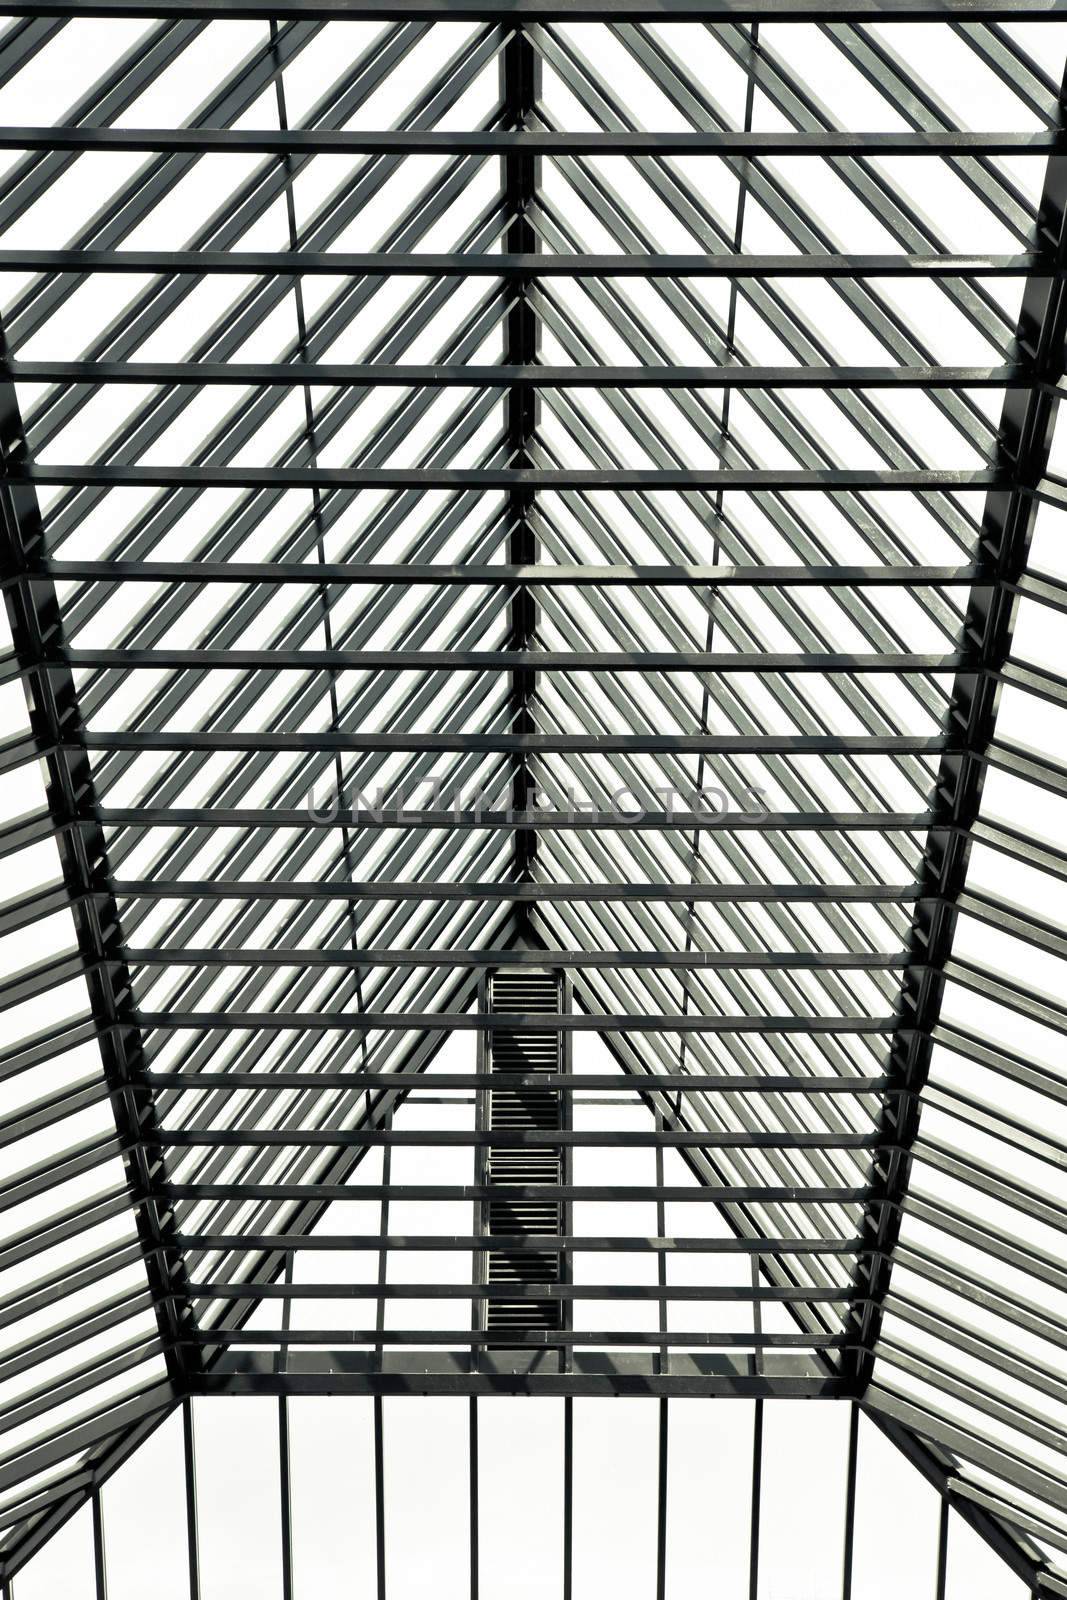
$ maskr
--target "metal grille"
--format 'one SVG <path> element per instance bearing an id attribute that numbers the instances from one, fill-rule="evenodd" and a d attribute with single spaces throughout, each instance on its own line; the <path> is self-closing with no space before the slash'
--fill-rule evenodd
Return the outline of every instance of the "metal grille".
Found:
<path id="1" fill-rule="evenodd" d="M 537 1086 L 536 1079 L 562 1072 L 562 1037 L 558 1032 L 531 1024 L 520 1029 L 493 1031 L 488 1037 L 488 1056 L 493 1085 L 487 1092 L 487 1127 L 502 1139 L 513 1134 L 515 1145 L 493 1144 L 486 1162 L 486 1180 L 495 1189 L 516 1191 L 485 1205 L 487 1235 L 508 1237 L 486 1251 L 486 1281 L 493 1290 L 513 1286 L 523 1292 L 514 1299 L 492 1298 L 487 1302 L 486 1326 L 491 1333 L 559 1330 L 564 1324 L 562 1300 L 536 1297 L 537 1287 L 562 1282 L 562 1256 L 559 1250 L 525 1248 L 526 1237 L 558 1238 L 565 1233 L 563 1204 L 536 1198 L 538 1186 L 561 1186 L 565 1180 L 564 1151 L 559 1147 L 532 1147 L 522 1141 L 526 1133 L 564 1130 L 564 1099 L 559 1089 Z M 562 982 L 556 974 L 531 972 L 497 972 L 489 980 L 491 1011 L 554 1018 L 562 1014 Z"/>

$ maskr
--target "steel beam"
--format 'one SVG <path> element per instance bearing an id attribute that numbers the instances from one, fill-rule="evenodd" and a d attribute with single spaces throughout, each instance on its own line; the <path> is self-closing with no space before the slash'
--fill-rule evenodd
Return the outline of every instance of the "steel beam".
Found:
<path id="1" fill-rule="evenodd" d="M 857 832 L 861 833 L 926 832 L 933 822 L 930 811 L 769 811 L 762 809 L 697 812 L 642 810 L 624 814 L 590 800 L 589 805 L 561 811 L 541 805 L 529 816 L 509 811 L 380 806 L 374 809 L 351 808 L 344 816 L 330 808 L 316 808 L 310 819 L 317 829 L 340 827 L 347 821 L 360 830 L 376 829 L 468 831 L 506 829 L 531 823 L 550 831 L 617 831 L 688 832 L 695 827 L 723 832 Z M 98 815 L 105 827 L 120 829 L 175 828 L 283 828 L 305 826 L 309 819 L 308 808 L 279 807 L 266 810 L 261 808 L 152 806 L 122 807 L 104 805 Z M 97 819 L 75 818 L 70 826 L 88 825 Z"/>
<path id="2" fill-rule="evenodd" d="M 428 1330 L 424 1337 L 409 1329 L 299 1329 L 287 1330 L 304 1366 L 312 1368 L 319 1353 L 299 1352 L 299 1346 L 325 1346 L 324 1363 L 337 1362 L 342 1368 L 354 1346 L 402 1346 L 417 1342 L 428 1347 L 454 1345 L 444 1359 L 462 1365 L 465 1351 L 494 1344 L 494 1336 L 485 1330 Z M 841 1348 L 841 1336 L 798 1333 L 764 1333 L 691 1330 L 668 1333 L 667 1344 L 676 1349 L 805 1351 Z M 550 1341 L 553 1349 L 562 1342 L 577 1349 L 593 1347 L 598 1352 L 662 1344 L 662 1333 L 648 1330 L 552 1330 L 526 1330 L 516 1336 L 515 1349 L 529 1351 L 526 1361 L 542 1359 L 551 1334 L 561 1335 Z M 283 1329 L 218 1334 L 208 1329 L 197 1335 L 200 1343 L 251 1352 L 250 1360 L 257 1364 L 264 1359 L 263 1343 L 281 1340 Z M 778 1357 L 783 1371 L 814 1371 L 805 1358 Z M 241 1358 L 234 1357 L 230 1364 L 235 1367 Z"/>
<path id="3" fill-rule="evenodd" d="M 776 1075 L 716 1076 L 696 1072 L 629 1074 L 620 1081 L 619 1074 L 568 1073 L 531 1076 L 517 1074 L 519 1086 L 543 1086 L 577 1093 L 613 1091 L 621 1095 L 668 1091 L 753 1094 L 776 1093 L 827 1094 L 882 1093 L 889 1087 L 886 1076 L 786 1076 Z M 289 1072 L 271 1070 L 256 1072 L 226 1071 L 152 1072 L 151 1081 L 155 1087 L 173 1090 L 216 1088 L 326 1092 L 397 1087 L 397 1073 L 305 1071 Z M 453 1090 L 472 1091 L 489 1087 L 493 1077 L 485 1072 L 447 1073 L 435 1071 L 431 1077 L 408 1088 L 410 1094 Z"/>
<path id="4" fill-rule="evenodd" d="M 23 574 L 12 574 L 0 580 L 4 587 L 42 577 L 61 581 L 232 583 L 424 584 L 433 587 L 523 584 L 530 587 L 583 588 L 701 587 L 712 584 L 717 588 L 837 588 L 901 586 L 973 587 L 978 574 L 974 566 L 745 566 L 696 564 L 604 566 L 585 564 L 526 565 L 465 563 L 461 565 L 390 564 L 210 561 L 140 561 L 120 559 L 99 561 L 47 560 Z"/>
<path id="5" fill-rule="evenodd" d="M 527 644 L 508 650 L 379 651 L 349 650 L 140 649 L 129 647 L 110 649 L 67 648 L 28 665 L 19 664 L 23 673 L 53 668 L 117 668 L 123 671 L 215 668 L 227 670 L 477 671 L 487 673 L 515 670 L 523 672 L 753 672 L 873 672 L 884 673 L 968 671 L 968 663 L 957 653 L 792 653 L 697 651 L 537 651 Z M 521 720 L 514 729 L 517 736 L 549 738 Z M 531 804 L 523 787 L 513 809 L 524 813 Z"/>
<path id="6" fill-rule="evenodd" d="M 521 1353 L 480 1352 L 478 1369 L 451 1356 L 436 1360 L 430 1353 L 410 1358 L 388 1352 L 359 1361 L 354 1353 L 338 1353 L 331 1367 L 277 1373 L 245 1356 L 216 1362 L 202 1381 L 201 1392 L 212 1394 L 368 1394 L 379 1395 L 428 1394 L 462 1396 L 505 1393 L 565 1397 L 645 1395 L 688 1397 L 779 1395 L 796 1398 L 836 1398 L 843 1393 L 840 1379 L 811 1374 L 753 1376 L 750 1370 L 689 1354 L 672 1354 L 670 1373 L 657 1373 L 654 1355 L 600 1355 L 581 1362 L 580 1352 L 574 1352 L 574 1369 L 566 1374 L 550 1368 L 558 1363 L 554 1353 L 523 1359 Z"/>
<path id="7" fill-rule="evenodd" d="M 865 1204 L 871 1193 L 866 1186 L 839 1184 L 740 1185 L 724 1183 L 699 1187 L 668 1185 L 660 1188 L 650 1185 L 527 1185 L 517 1192 L 521 1197 L 556 1202 L 637 1203 L 656 1202 L 718 1205 L 749 1202 L 844 1205 Z M 213 1199 L 232 1200 L 241 1204 L 258 1200 L 311 1203 L 319 1202 L 387 1199 L 406 1202 L 484 1202 L 497 1197 L 497 1191 L 486 1184 L 347 1184 L 310 1181 L 300 1183 L 212 1182 L 170 1182 L 167 1193 L 171 1199 L 200 1202 Z"/>
<path id="8" fill-rule="evenodd" d="M 747 157 L 815 156 L 966 155 L 994 156 L 1052 153 L 1067 147 L 1063 132 L 1053 128 L 1027 132 L 970 130 L 871 132 L 841 130 L 807 133 L 794 130 L 746 132 L 719 129 L 654 132 L 605 131 L 573 132 L 531 128 L 458 131 L 422 129 L 372 131 L 353 129 L 124 128 L 92 126 L 5 126 L 0 129 L 0 149 L 85 152 L 294 154 L 373 155 L 402 154 L 572 156 L 624 156 L 737 155 Z"/>
<path id="9" fill-rule="evenodd" d="M 88 730 L 82 744 L 89 751 L 214 751 L 276 753 L 335 751 L 482 754 L 528 751 L 543 754 L 660 754 L 674 757 L 683 754 L 829 756 L 960 755 L 960 739 L 938 735 L 664 734 L 492 734 L 420 732 L 398 733 L 354 732 L 220 732 Z M 72 740 L 65 738 L 42 749 L 42 754 L 72 747 Z M 1009 752 L 1001 745 L 998 754 L 1006 762 Z"/>
<path id="10" fill-rule="evenodd" d="M 208 0 L 33 0 L 37 17 L 75 18 L 88 17 L 188 19 L 269 19 L 299 21 L 367 20 L 404 22 L 410 20 L 507 22 L 613 22 L 620 19 L 658 23 L 672 21 L 710 23 L 765 21 L 818 22 L 894 22 L 989 23 L 1050 20 L 1059 14 L 1060 0 L 507 0 L 412 0 L 407 6 L 399 0 L 218 0 L 217 5 Z M 22 15 L 26 0 L 0 0 L 0 15 Z"/>
<path id="11" fill-rule="evenodd" d="M 104 273 L 278 276 L 498 278 L 523 281 L 557 277 L 601 280 L 607 278 L 856 278 L 875 277 L 916 279 L 957 277 L 1058 279 L 1065 275 L 1064 266 L 1052 257 L 1030 252 L 990 254 L 879 254 L 799 253 L 617 254 L 505 252 L 494 254 L 423 252 L 272 251 L 37 250 L 27 247 L 0 249 L 0 272 L 37 273 Z"/>
<path id="12" fill-rule="evenodd" d="M 1003 670 L 1010 649 L 1018 602 L 1015 590 L 1026 568 L 1037 507 L 1024 488 L 1038 483 L 1048 462 L 1058 401 L 1044 387 L 1007 394 L 999 433 L 1002 459 L 1019 487 L 1015 492 L 991 491 L 983 515 L 979 581 L 972 596 L 965 628 L 986 671 L 961 671 L 953 685 L 948 730 L 963 737 L 962 747 L 947 749 L 938 774 L 934 812 L 938 824 L 950 823 L 953 831 L 930 833 L 918 887 L 938 898 L 917 907 L 908 948 L 913 962 L 903 981 L 889 1065 L 893 1083 L 911 1092 L 886 1100 L 880 1127 L 886 1148 L 875 1159 L 876 1185 L 863 1225 L 869 1243 L 885 1253 L 858 1264 L 855 1282 L 865 1301 L 852 1317 L 860 1345 L 850 1369 L 861 1394 L 874 1378 L 883 1307 L 891 1280 L 892 1262 L 911 1174 L 911 1152 L 919 1133 L 921 1092 L 927 1080 L 970 855 L 972 832 L 980 813 L 987 760 L 993 743 Z M 1044 378 L 1054 381 L 1063 375 L 1067 296 L 1056 283 L 1035 279 L 1026 284 L 1017 332 L 1016 349 Z M 1054 240 L 1057 260 L 1067 262 L 1067 161 L 1053 156 L 1048 165 L 1039 213 L 1044 236 Z M 1060 105 L 1067 96 L 1066 77 Z"/>
<path id="13" fill-rule="evenodd" d="M 296 947 L 252 948 L 175 947 L 126 947 L 124 955 L 128 967 L 246 967 L 357 968 L 461 968 L 492 969 L 511 963 L 514 953 L 511 949 L 478 951 L 422 950 L 321 950 Z M 661 951 L 554 951 L 553 964 L 562 969 L 600 968 L 625 970 L 742 971 L 896 971 L 907 964 L 905 954 L 831 953 L 722 952 L 693 949 Z M 42 993 L 58 971 L 66 971 L 66 963 L 50 963 L 18 983 L 0 986 L 0 1007 L 15 1003 L 25 992 Z M 515 964 L 522 966 L 538 965 L 532 959 Z"/>
<path id="14" fill-rule="evenodd" d="M 573 1251 L 592 1253 L 636 1252 L 663 1255 L 682 1253 L 721 1254 L 762 1252 L 852 1255 L 862 1247 L 857 1239 L 825 1240 L 800 1238 L 759 1241 L 716 1237 L 593 1236 L 493 1233 L 493 1247 L 504 1250 Z M 486 1235 L 417 1235 L 343 1234 L 319 1235 L 294 1241 L 286 1235 L 237 1234 L 221 1235 L 206 1232 L 179 1235 L 183 1249 L 191 1250 L 279 1250 L 290 1254 L 327 1251 L 468 1252 L 486 1248 Z"/>
<path id="15" fill-rule="evenodd" d="M 825 492 L 830 491 L 874 491 L 898 493 L 918 491 L 1016 490 L 1031 499 L 1038 497 L 1037 485 L 1018 482 L 1008 469 L 682 468 L 600 469 L 596 468 L 308 467 L 166 466 L 120 465 L 99 462 L 75 465 L 15 461 L 9 465 L 9 481 L 48 487 L 100 488 L 285 489 L 308 488 L 339 489 L 571 490 L 708 490 Z"/>
<path id="16" fill-rule="evenodd" d="M 1030 388 L 1036 377 L 1024 364 L 992 366 L 874 366 L 794 365 L 754 367 L 737 364 L 693 366 L 670 365 L 608 366 L 589 363 L 553 366 L 539 362 L 475 365 L 306 362 L 251 363 L 235 361 L 129 362 L 104 359 L 73 361 L 17 359 L 8 364 L 15 382 L 209 385 L 330 386 L 334 385 L 448 388 L 579 388 L 692 389 L 697 388 L 792 389 Z"/>
<path id="17" fill-rule="evenodd" d="M 571 1147 L 609 1149 L 735 1149 L 818 1149 L 858 1151 L 873 1148 L 878 1138 L 875 1133 L 774 1131 L 744 1132 L 649 1130 L 637 1132 L 614 1130 L 561 1131 L 539 1128 L 482 1130 L 369 1128 L 310 1128 L 289 1126 L 283 1128 L 161 1128 L 158 1141 L 166 1149 L 266 1147 L 316 1149 L 338 1147 L 470 1148 L 502 1149 Z"/>
<path id="18" fill-rule="evenodd" d="M 588 902 L 721 903 L 854 903 L 911 904 L 936 893 L 919 884 L 731 884 L 700 881 L 696 883 L 573 883 L 541 881 L 528 884 L 517 883 L 390 881 L 343 882 L 311 880 L 146 879 L 115 879 L 114 892 L 118 899 L 217 901 L 224 899 L 275 900 L 446 901 L 507 902 L 525 897 L 534 901 Z M 87 898 L 99 898 L 100 891 L 92 891 Z"/>
<path id="19" fill-rule="evenodd" d="M 6 589 L 7 615 L 16 656 L 26 663 L 25 688 L 34 741 L 46 767 L 48 809 L 55 825 L 62 880 L 59 890 L 45 893 L 49 905 L 57 898 L 73 919 L 100 1056 L 101 1071 L 110 1092 L 119 1147 L 123 1150 L 131 1213 L 144 1253 L 145 1267 L 170 1382 L 177 1392 L 196 1363 L 192 1354 L 178 1343 L 190 1317 L 182 1258 L 171 1243 L 175 1222 L 159 1186 L 167 1180 L 154 1099 L 147 1078 L 142 1036 L 136 1020 L 131 979 L 121 955 L 121 932 L 103 829 L 67 826 L 78 808 L 96 809 L 95 785 L 88 755 L 78 736 L 82 719 L 72 674 L 35 671 L 29 664 L 63 636 L 63 617 L 54 585 L 48 581 Z M 11 379 L 0 374 L 0 446 L 4 468 L 0 487 L 2 567 L 16 572 L 38 556 L 43 544 L 41 513 L 34 489 L 12 481 L 6 467 L 24 446 L 23 424 Z"/>
<path id="20" fill-rule="evenodd" d="M 258 1030 L 271 1033 L 290 1030 L 312 1034 L 339 1031 L 355 1034 L 376 1032 L 447 1033 L 479 1030 L 510 1030 L 538 1025 L 539 1017 L 503 1013 L 486 1020 L 473 1013 L 437 1012 L 315 1012 L 142 1010 L 137 1013 L 137 1024 L 143 1032 Z M 894 1015 L 877 1016 L 705 1015 L 630 1013 L 581 1013 L 552 1020 L 554 1029 L 562 1032 L 702 1034 L 892 1035 Z"/>

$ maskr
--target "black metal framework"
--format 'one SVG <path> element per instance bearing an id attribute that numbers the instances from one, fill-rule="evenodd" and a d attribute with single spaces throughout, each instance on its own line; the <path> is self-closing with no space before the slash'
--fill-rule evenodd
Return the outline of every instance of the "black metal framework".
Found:
<path id="1" fill-rule="evenodd" d="M 411 1404 L 377 1396 L 366 1404 L 374 1423 L 366 1427 L 366 1412 L 348 1436 L 349 1467 L 359 1464 L 358 1479 L 370 1505 L 361 1506 L 359 1537 L 347 1540 L 350 1584 L 363 1592 L 406 1593 L 411 1575 L 395 1572 L 395 1558 L 404 1554 L 396 1502 L 402 1501 L 410 1526 L 419 1527 L 418 1507 L 409 1503 L 403 1480 L 387 1470 L 387 1456 L 400 1411 Z M 541 1567 L 556 1567 L 554 1586 L 540 1573 L 545 1591 L 571 1595 L 589 1584 L 574 1546 L 584 1544 L 586 1569 L 590 1561 L 588 1470 L 583 1491 L 581 1467 L 595 1437 L 599 1401 L 565 1399 L 523 1409 L 542 1412 L 541 1429 L 553 1433 L 559 1486 L 555 1516 L 542 1514 L 535 1532 Z M 495 1449 L 482 1442 L 486 1414 L 478 1397 L 469 1398 L 466 1426 L 448 1430 L 450 1482 L 443 1492 L 457 1513 L 466 1499 L 469 1517 L 457 1520 L 449 1546 L 449 1593 L 480 1593 L 482 1567 L 493 1565 L 490 1581 L 500 1582 L 500 1535 L 490 1527 L 502 1496 L 485 1491 L 482 1473 L 503 1467 L 499 1430 Z M 734 1593 L 759 1593 L 762 1543 L 773 1541 L 775 1504 L 763 1491 L 764 1471 L 776 1472 L 772 1452 L 784 1442 L 765 1427 L 764 1402 L 757 1398 L 733 1424 L 729 1463 L 738 1476 L 727 1504 L 740 1525 L 726 1529 L 721 1505 L 714 1508 L 716 1532 L 727 1533 L 733 1559 L 715 1565 Z M 638 1458 L 624 1450 L 614 1463 L 618 1475 L 635 1470 L 649 1501 L 643 1521 L 655 1521 L 654 1553 L 646 1548 L 644 1579 L 650 1592 L 662 1597 L 690 1572 L 678 1558 L 687 1536 L 675 1496 L 678 1475 L 694 1464 L 684 1436 L 693 1414 L 677 1397 L 656 1402 L 656 1442 Z M 835 1478 L 820 1530 L 829 1544 L 820 1561 L 822 1586 L 830 1593 L 837 1572 L 843 1597 L 862 1592 L 873 1579 L 869 1532 L 864 1553 L 861 1502 L 877 1492 L 866 1457 L 876 1439 L 857 1402 L 849 1405 L 833 1435 Z M 279 1399 L 274 1503 L 262 1503 L 258 1534 L 267 1545 L 278 1530 L 276 1561 L 263 1563 L 268 1583 L 286 1597 L 309 1585 L 308 1534 L 300 1508 L 307 1503 L 307 1458 L 298 1441 L 305 1384 Z M 185 1522 L 190 1594 L 195 1600 L 225 1579 L 216 1553 L 213 1561 L 202 1551 L 204 1523 L 210 1528 L 213 1508 L 202 1503 L 198 1408 L 203 1402 L 186 1400 L 169 1433 L 172 1457 L 180 1452 L 183 1471 L 176 1510 Z M 925 1589 L 943 1598 L 951 1550 L 961 1530 L 947 1498 L 921 1500 L 928 1526 L 909 1530 L 921 1542 L 925 1559 L 909 1563 Z M 92 1550 L 97 1594 L 106 1596 L 110 1553 L 115 1549 L 114 1505 L 107 1485 L 92 1497 Z M 510 1481 L 530 1484 L 520 1459 L 505 1456 Z M 769 1564 L 780 1573 L 784 1561 L 779 1550 Z M 600 1552 L 600 1565 L 610 1567 L 610 1552 Z M 384 1533 L 391 1512 L 391 1538 Z M 358 1410 L 345 1412 L 350 1425 Z"/>
<path id="2" fill-rule="evenodd" d="M 674 1397 L 849 1398 L 1039 1593 L 1067 1593 L 1067 1413 L 1061 1042 L 1067 853 L 1054 841 L 1067 783 L 1060 736 L 1067 672 L 1047 639 L 1067 604 L 1067 566 L 1050 556 L 1067 504 L 1053 437 L 1067 335 L 1067 155 L 1054 27 L 1058 0 L 722 0 L 418 3 L 82 0 L 21 6 L 0 2 L 0 68 L 2 386 L 5 793 L 29 797 L 0 828 L 14 891 L 0 910 L 8 962 L 1 970 L 9 1223 L 0 1242 L 0 1382 L 9 1398 L 0 1450 L 0 1574 L 11 1576 L 88 1499 L 173 1407 L 206 1393 L 279 1395 L 322 1393 L 372 1394 L 389 1394 L 438 1393 L 480 1396 L 642 1394 L 661 1402 L 661 1501 Z M 24 88 L 89 40 L 105 40 L 78 102 L 27 128 Z M 941 50 L 973 96 L 963 111 L 938 73 Z M 241 45 L 215 39 L 217 18 L 241 19 Z"/>

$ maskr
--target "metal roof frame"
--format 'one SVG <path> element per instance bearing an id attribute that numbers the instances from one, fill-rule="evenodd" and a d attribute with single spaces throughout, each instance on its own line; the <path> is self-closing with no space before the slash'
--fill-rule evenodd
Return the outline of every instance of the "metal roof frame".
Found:
<path id="1" fill-rule="evenodd" d="M 668 1399 L 691 1394 L 846 1398 L 865 1411 L 1037 1593 L 1067 1593 L 1067 1385 L 1043 1354 L 1064 1345 L 1063 1197 L 1031 1174 L 1063 1171 L 1062 1083 L 1040 1047 L 1067 1019 L 1048 983 L 961 946 L 960 926 L 1016 940 L 1050 971 L 1067 940 L 1051 909 L 974 881 L 975 849 L 1064 882 L 1067 853 L 984 803 L 989 777 L 1065 797 L 1067 766 L 997 726 L 1005 692 L 1064 708 L 1067 676 L 1014 648 L 1021 604 L 1067 611 L 1067 581 L 1032 562 L 1036 520 L 1067 508 L 1051 457 L 1067 335 L 1067 91 L 1026 51 L 1014 24 L 1056 22 L 1063 0 L 512 0 L 223 0 L 0 0 L 0 93 L 75 24 L 151 22 L 57 125 L 1 128 L 0 231 L 17 230 L 82 161 L 125 163 L 74 236 L 0 248 L 0 272 L 19 274 L 3 320 L 1 573 L 12 643 L 0 686 L 25 695 L 29 716 L 0 747 L 0 778 L 45 782 L 41 805 L 0 828 L 12 867 L 54 839 L 59 871 L 0 906 L 0 931 L 46 953 L 0 976 L 0 1011 L 39 1019 L 8 1041 L 0 1082 L 31 1086 L 1 1135 L 30 1156 L 5 1187 L 0 1272 L 43 1266 L 0 1296 L 0 1326 L 29 1329 L 0 1351 L 16 1443 L 0 1457 L 0 1576 L 7 1580 L 88 1498 L 99 1526 L 99 1485 L 165 1415 L 184 1405 L 195 1591 L 191 1395 L 265 1393 L 302 1393 L 374 1394 L 414 1392 L 468 1395 L 506 1393 L 657 1395 L 664 1491 Z M 894 43 L 893 24 L 937 27 L 1016 100 L 1017 129 L 964 127 Z M 260 37 L 177 127 L 115 126 L 218 18 L 263 22 Z M 844 127 L 793 63 L 788 28 L 809 25 L 899 127 Z M 944 164 L 1002 248 L 959 249 L 898 176 L 903 160 Z M 177 248 L 125 242 L 158 226 L 190 172 L 213 157 L 247 163 Z M 322 28 L 380 21 L 300 120 L 291 128 L 287 86 Z M 496 1225 L 493 1152 L 557 1156 L 559 1180 L 514 1182 L 508 1193 L 552 1225 Z M 351 126 L 450 22 L 465 22 L 389 128 Z M 552 1035 L 558 1064 L 508 1076 L 529 1123 L 500 1122 L 493 1051 Z M 552 1017 L 490 1004 L 498 974 L 559 973 L 569 1000 Z M 732 114 L 688 64 L 672 24 L 694 24 L 744 87 Z M 392 1151 L 472 1151 L 472 1181 L 415 1183 L 391 1176 Z M 599 1150 L 654 1152 L 656 1183 L 575 1180 L 574 1160 Z M 470 1281 L 391 1281 L 389 1256 L 470 1252 Z M 353 1285 L 297 1275 L 330 1247 L 378 1255 L 377 1282 Z M 390 1225 L 391 1205 L 469 1205 L 470 1230 L 417 1232 Z M 390 1323 L 395 1300 L 471 1305 L 470 1331 Z M 607 61 L 623 62 L 685 126 L 648 132 Z M 748 1283 L 673 1281 L 672 1261 L 693 1253 L 751 1264 Z M 582 1206 L 654 1202 L 655 1233 L 585 1227 Z M 415 158 L 439 159 L 371 241 L 358 231 Z M 657 1327 L 578 1326 L 582 1304 L 653 1302 Z M 674 1327 L 669 1307 L 684 1302 L 743 1306 L 741 1329 Z M 321 1232 L 329 1208 L 359 1197 L 381 1206 L 378 1232 Z M 95 293 L 103 310 L 77 359 L 48 335 Z M 917 291 L 982 352 L 943 363 Z M 791 159 L 817 162 L 846 208 L 817 215 Z M 299 1321 L 302 1302 L 368 1301 L 344 1331 Z M 1010 1039 L 960 1019 L 948 995 L 1021 1019 Z M 588 1127 L 580 1112 L 626 1100 L 644 1109 L 644 1128 Z M 669 1234 L 672 1204 L 716 1210 L 725 1233 Z M 476 1070 L 431 1070 L 441 1046 L 473 1031 Z M 597 1034 L 619 1072 L 576 1068 L 574 1034 Z M 573 1263 L 587 1253 L 623 1256 L 618 1282 L 583 1281 Z M 347 159 L 346 178 L 328 194 L 304 187 L 316 160 Z M 411 1116 L 440 1102 L 477 1107 L 464 1127 Z M 121 421 L 92 445 L 93 401 L 104 393 Z M 529 1304 L 503 1340 L 481 1306 Z M 695 180 L 693 162 L 715 163 L 735 209 Z M 1011 163 L 1038 159 L 1044 175 L 1036 201 Z M 631 1255 L 655 1258 L 655 1283 L 625 1278 Z M 940 460 L 936 427 L 950 429 L 965 464 Z M 484 127 L 446 127 L 482 94 Z M 940 1057 L 968 1063 L 977 1088 L 962 1088 Z M 231 298 L 198 324 L 203 287 Z M 271 103 L 276 128 L 232 126 Z M 197 329 L 157 361 L 152 338 Z M 554 125 L 570 103 L 589 127 Z M 501 1288 L 492 1253 L 519 1275 Z"/>

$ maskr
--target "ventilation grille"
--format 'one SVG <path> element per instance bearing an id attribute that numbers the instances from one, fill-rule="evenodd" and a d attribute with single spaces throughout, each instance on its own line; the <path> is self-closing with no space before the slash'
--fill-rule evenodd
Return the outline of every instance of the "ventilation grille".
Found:
<path id="1" fill-rule="evenodd" d="M 558 1089 L 521 1085 L 516 1080 L 522 1076 L 558 1074 L 562 1069 L 560 1031 L 532 1027 L 517 1031 L 490 1032 L 487 1036 L 487 1060 L 494 1082 L 488 1093 L 487 1126 L 491 1132 L 510 1133 L 564 1129 L 565 1099 Z M 488 1236 L 528 1235 L 559 1236 L 564 1232 L 564 1208 L 561 1203 L 524 1198 L 520 1190 L 529 1185 L 561 1185 L 564 1181 L 563 1150 L 556 1147 L 490 1148 L 486 1165 L 486 1181 L 496 1190 L 516 1189 L 514 1197 L 503 1194 L 486 1205 L 485 1230 Z M 538 1299 L 531 1289 L 561 1282 L 563 1262 L 557 1252 L 490 1248 L 486 1253 L 486 1281 L 490 1286 L 513 1285 L 525 1287 L 521 1298 L 488 1300 L 485 1323 L 489 1332 L 509 1333 L 563 1328 L 564 1309 L 560 1299 Z M 552 973 L 494 973 L 489 985 L 489 1009 L 493 1012 L 543 1014 L 554 1019 L 561 1014 L 561 979 Z"/>

